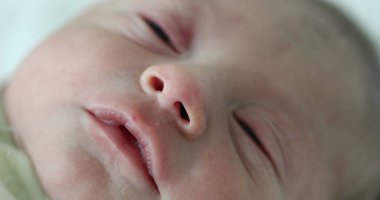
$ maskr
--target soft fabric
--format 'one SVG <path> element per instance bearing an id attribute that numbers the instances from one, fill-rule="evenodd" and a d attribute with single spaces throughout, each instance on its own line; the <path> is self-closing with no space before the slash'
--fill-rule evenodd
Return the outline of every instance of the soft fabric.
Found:
<path id="1" fill-rule="evenodd" d="M 19 64 L 30 51 L 50 34 L 64 24 L 74 16 L 78 14 L 89 6 L 99 1 L 99 0 L 32 0 L 0 0 L 0 83 L 4 81 L 11 76 Z"/>
<path id="2" fill-rule="evenodd" d="M 46 200 L 48 199 L 44 194 L 38 181 L 33 170 L 32 166 L 27 157 L 25 153 L 20 150 L 15 144 L 10 133 L 10 131 L 7 127 L 4 122 L 4 113 L 1 107 L 2 103 L 0 98 L 0 200 Z"/>
<path id="3" fill-rule="evenodd" d="M 366 1 L 360 0 L 324 0 L 338 6 L 342 10 L 349 16 L 351 20 L 355 22 L 369 37 L 376 49 L 379 56 L 380 56 L 380 22 L 379 24 L 380 14 L 379 10 L 380 8 L 380 0 L 364 0 Z"/>

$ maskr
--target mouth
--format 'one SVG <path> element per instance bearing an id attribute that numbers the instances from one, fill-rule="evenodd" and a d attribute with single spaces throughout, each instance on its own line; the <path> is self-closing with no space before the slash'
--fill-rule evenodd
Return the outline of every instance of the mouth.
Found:
<path id="1" fill-rule="evenodd" d="M 150 184 L 157 189 L 157 186 L 153 176 L 151 157 L 147 142 L 140 135 L 129 128 L 128 121 L 123 115 L 109 110 L 93 110 L 87 111 L 92 122 L 91 125 L 94 128 L 91 134 L 95 141 L 103 152 L 106 153 L 112 162 L 123 163 L 120 165 L 132 165 L 145 179 Z"/>

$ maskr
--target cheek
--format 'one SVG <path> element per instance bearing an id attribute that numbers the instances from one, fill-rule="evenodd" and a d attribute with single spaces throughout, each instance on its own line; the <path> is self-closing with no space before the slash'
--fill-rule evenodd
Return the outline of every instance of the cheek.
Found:
<path id="1" fill-rule="evenodd" d="M 48 194 L 55 199 L 60 199 L 64 197 L 68 199 L 86 199 L 87 197 L 80 198 L 81 194 L 86 195 L 95 193 L 87 190 L 103 185 L 102 181 L 107 180 L 106 175 L 101 165 L 81 149 L 81 144 L 85 143 L 83 135 L 83 129 L 81 126 L 81 114 L 76 107 L 66 101 L 68 97 L 63 96 L 66 91 L 54 89 L 56 83 L 46 83 L 42 75 L 33 70 L 37 68 L 28 68 L 32 65 L 28 65 L 19 72 L 16 76 L 8 91 L 7 99 L 11 123 L 16 130 L 15 133 L 20 139 L 25 149 L 28 153 L 30 157 L 43 186 Z M 105 192 L 101 187 L 95 190 Z"/>
<path id="2" fill-rule="evenodd" d="M 45 107 L 48 105 L 47 102 L 53 99 L 57 99 L 66 96 L 69 86 L 66 84 L 62 84 L 62 82 L 69 83 L 71 78 L 77 74 L 66 71 L 72 64 L 66 60 L 62 60 L 57 56 L 57 52 L 52 50 L 55 46 L 49 43 L 46 44 L 41 46 L 25 60 L 11 81 L 10 87 L 11 95 L 18 105 L 23 105 L 26 107 L 30 105 Z M 40 105 L 44 103 L 44 106 Z M 30 110 L 28 109 L 24 111 Z"/>
<path id="3" fill-rule="evenodd" d="M 49 196 L 53 199 L 97 199 L 96 197 L 109 195 L 109 193 L 107 185 L 108 175 L 104 170 L 101 165 L 94 160 L 85 152 L 76 149 L 71 152 L 66 152 L 63 154 L 53 154 L 49 155 L 50 159 L 37 157 L 36 158 L 37 163 L 36 168 L 42 183 Z M 59 159 L 53 158 L 57 155 Z"/>
<path id="4" fill-rule="evenodd" d="M 73 106 L 76 94 L 84 90 L 80 86 L 79 81 L 84 80 L 86 76 L 82 79 L 77 77 L 77 75 L 83 74 L 79 68 L 74 74 L 73 68 L 79 64 L 62 58 L 58 55 L 63 51 L 56 51 L 52 52 L 53 47 L 51 42 L 40 47 L 24 62 L 19 70 L 12 79 L 7 90 L 6 97 L 6 104 L 11 124 L 15 130 L 16 137 L 20 138 L 22 145 L 29 154 L 44 187 L 48 192 L 59 199 L 70 194 L 85 192 L 85 187 L 78 188 L 74 187 L 79 191 L 73 191 L 72 185 L 89 185 L 107 179 L 100 177 L 104 174 L 99 164 L 91 163 L 92 159 L 79 148 L 79 144 L 84 139 L 80 136 L 83 131 L 80 125 L 81 115 L 78 111 L 79 106 Z M 77 195 L 70 199 L 77 199 Z M 80 182 L 88 182 L 84 184 Z"/>
<path id="5" fill-rule="evenodd" d="M 254 191 L 254 185 L 249 175 L 242 164 L 233 148 L 231 141 L 228 141 L 228 138 L 224 139 L 220 139 L 213 137 L 210 142 L 191 150 L 196 154 L 194 159 L 183 166 L 187 169 L 165 184 L 164 193 L 170 196 L 166 199 L 181 199 L 185 200 L 196 199 L 229 199 L 250 200 L 255 195 L 260 196 L 260 194 Z"/>
<path id="6" fill-rule="evenodd" d="M 39 112 L 49 109 L 53 106 L 67 102 L 74 103 L 78 103 L 83 100 L 84 95 L 94 88 L 101 91 L 101 87 L 111 72 L 105 72 L 112 70 L 108 62 L 110 58 L 101 58 L 105 50 L 92 51 L 95 48 L 88 44 L 88 41 L 78 42 L 74 38 L 79 37 L 78 41 L 85 37 L 77 33 L 72 34 L 67 30 L 52 37 L 34 51 L 23 63 L 20 69 L 11 82 L 12 94 L 18 105 L 24 105 L 30 109 L 24 111 L 31 111 L 29 105 L 32 104 L 39 108 Z M 89 44 L 95 45 L 93 42 Z"/>

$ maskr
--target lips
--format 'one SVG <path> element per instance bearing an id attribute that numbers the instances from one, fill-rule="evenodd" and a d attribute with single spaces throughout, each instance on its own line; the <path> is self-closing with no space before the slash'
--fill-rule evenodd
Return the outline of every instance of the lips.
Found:
<path id="1" fill-rule="evenodd" d="M 132 129 L 126 117 L 119 113 L 114 111 L 99 109 L 95 110 L 88 110 L 89 117 L 91 121 L 91 126 L 95 126 L 95 131 L 91 131 L 91 135 L 102 151 L 108 155 L 112 161 L 127 165 L 130 164 L 145 177 L 146 180 L 156 188 L 157 187 L 153 177 L 152 168 L 152 163 L 150 157 L 150 152 L 147 143 L 141 135 Z M 128 162 L 124 163 L 125 159 Z"/>

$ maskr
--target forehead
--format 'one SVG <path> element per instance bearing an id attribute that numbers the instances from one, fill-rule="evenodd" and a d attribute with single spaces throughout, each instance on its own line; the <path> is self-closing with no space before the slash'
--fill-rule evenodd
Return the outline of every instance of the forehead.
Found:
<path id="1" fill-rule="evenodd" d="M 313 16 L 307 14 L 308 7 L 304 4 L 287 1 L 287 2 L 275 0 L 240 0 L 236 1 L 222 0 L 208 0 L 206 1 L 191 1 L 194 9 L 197 15 L 189 14 L 194 17 L 199 29 L 199 34 L 204 34 L 204 39 L 207 39 L 208 45 L 211 41 L 215 45 L 221 45 L 228 46 L 229 49 L 237 48 L 236 50 L 241 53 L 244 52 L 258 53 L 266 51 L 276 51 L 266 54 L 272 54 L 281 53 L 287 50 L 294 44 L 302 40 L 305 33 L 301 32 L 302 27 L 311 25 L 313 20 Z M 253 52 L 256 50 L 260 50 L 260 52 Z"/>
<path id="2" fill-rule="evenodd" d="M 239 74 L 234 80 L 244 79 L 244 85 L 250 85 L 253 92 L 255 86 L 259 91 L 271 87 L 276 91 L 280 91 L 296 98 L 307 98 L 309 102 L 314 102 L 316 95 L 320 99 L 337 96 L 340 94 L 333 94 L 333 88 L 348 85 L 340 78 L 355 77 L 348 71 L 343 71 L 342 64 L 345 54 L 336 47 L 335 42 L 330 41 L 329 34 L 318 12 L 312 10 L 313 5 L 301 0 L 282 1 L 278 0 L 241 0 L 237 1 L 219 0 L 210 0 L 206 1 L 196 1 L 204 10 L 209 11 L 201 15 L 204 25 L 201 29 L 207 42 L 200 44 L 203 50 L 209 50 L 206 55 L 208 62 L 214 58 L 215 66 L 234 66 L 227 74 Z M 233 91 L 247 91 L 243 89 Z M 334 97 L 338 100 L 343 97 Z M 221 64 L 220 58 L 224 58 Z"/>

